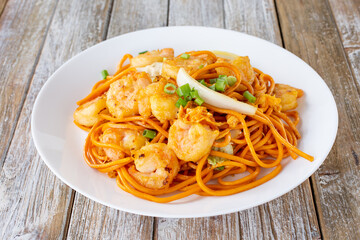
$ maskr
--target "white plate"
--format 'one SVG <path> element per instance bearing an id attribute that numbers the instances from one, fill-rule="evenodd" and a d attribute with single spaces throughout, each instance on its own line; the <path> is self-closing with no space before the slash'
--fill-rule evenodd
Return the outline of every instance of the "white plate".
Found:
<path id="1" fill-rule="evenodd" d="M 86 50 L 69 60 L 51 76 L 41 90 L 35 102 L 31 120 L 32 134 L 36 148 L 46 164 L 62 181 L 75 190 L 91 199 L 110 207 L 129 212 L 138 214 L 161 217 L 199 217 L 210 216 L 235 212 L 256 206 L 274 199 L 288 192 L 306 180 L 323 162 L 330 150 L 335 140 L 338 124 L 338 116 L 335 101 L 328 87 L 318 74 L 309 66 L 299 58 L 282 48 L 264 40 L 238 32 L 220 29 L 200 27 L 167 27 L 151 29 L 125 34 L 100 43 Z M 300 131 L 302 138 L 298 146 L 303 151 L 315 157 L 315 162 L 310 162 L 302 158 L 295 160 L 283 159 L 283 169 L 277 177 L 256 188 L 235 195 L 220 197 L 202 197 L 194 195 L 168 204 L 160 204 L 140 199 L 122 191 L 117 187 L 115 179 L 110 179 L 106 175 L 88 167 L 83 159 L 82 153 L 86 133 L 76 127 L 73 123 L 73 113 L 76 108 L 76 101 L 87 95 L 94 83 L 101 78 L 100 71 L 107 68 L 110 73 L 114 73 L 117 63 L 126 52 L 134 55 L 145 50 L 158 49 L 171 46 L 178 53 L 191 50 L 219 50 L 231 52 L 244 56 L 249 56 L 253 66 L 272 76 L 277 83 L 286 83 L 304 90 L 305 96 L 301 98 L 298 110 L 301 116 Z"/>

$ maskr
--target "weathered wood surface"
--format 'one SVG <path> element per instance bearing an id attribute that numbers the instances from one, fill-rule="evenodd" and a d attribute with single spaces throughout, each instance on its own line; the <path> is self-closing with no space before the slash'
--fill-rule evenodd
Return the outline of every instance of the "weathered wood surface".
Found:
<path id="1" fill-rule="evenodd" d="M 129 213 L 122 212 L 102 205 L 91 200 L 79 194 L 77 194 L 75 199 L 71 216 L 71 222 L 69 227 L 68 238 L 73 239 L 151 239 L 153 235 L 153 224 L 154 218 L 150 217 L 141 216 Z M 146 28 L 166 26 L 167 20 L 167 1 L 158 0 L 146 1 L 132 1 L 130 5 L 128 1 L 114 0 L 110 23 L 108 30 L 107 38 L 109 38 L 129 32 Z"/>
<path id="2" fill-rule="evenodd" d="M 323 0 L 295 1 L 278 0 L 277 5 L 285 47 L 310 64 L 325 80 L 335 97 L 340 117 L 337 139 L 333 148 L 326 160 L 312 178 L 316 203 L 319 217 L 322 234 L 325 239 L 358 239 L 360 235 L 359 221 L 360 217 L 360 169 L 359 165 L 360 145 L 360 126 L 359 83 L 353 78 L 330 7 L 327 1 Z M 344 42 L 351 40 L 343 35 Z"/>
<path id="3" fill-rule="evenodd" d="M 359 153 L 360 146 L 359 107 L 360 77 L 359 0 L 309 0 L 305 1 L 265 0 L 248 1 L 242 0 L 218 0 L 206 1 L 184 0 L 180 1 L 172 0 L 131 1 L 115 0 L 67 1 L 63 0 L 37 1 L 0 0 L 0 47 L 1 53 L 0 112 L 0 133 L 2 143 L 0 147 L 1 164 L 0 181 L 0 239 L 22 238 L 29 239 L 180 239 L 320 239 L 356 239 L 360 234 L 358 224 L 360 218 Z M 335 146 L 325 163 L 312 178 L 314 199 L 309 181 L 282 197 L 261 206 L 237 213 L 207 218 L 191 219 L 173 219 L 145 217 L 115 210 L 96 203 L 73 191 L 58 180 L 42 162 L 31 141 L 29 120 L 34 101 L 41 87 L 49 76 L 64 62 L 75 54 L 104 39 L 135 30 L 166 25 L 201 25 L 232 29 L 260 37 L 285 47 L 309 63 L 325 80 L 335 96 L 341 118 L 338 136 Z M 320 222 L 319 226 L 314 205 L 315 201 Z"/>
<path id="4" fill-rule="evenodd" d="M 4 8 L 5 8 L 7 1 L 8 0 L 0 0 L 0 16 L 2 13 Z"/>
<path id="5" fill-rule="evenodd" d="M 110 1 L 100 1 L 96 0 L 86 1 L 66 1 L 62 0 L 58 4 L 46 38 L 45 43 L 38 62 L 34 59 L 29 62 L 21 62 L 27 68 L 37 63 L 35 73 L 32 79 L 31 86 L 25 100 L 13 138 L 0 175 L 0 194 L 1 198 L 0 207 L 0 239 L 50 239 L 63 238 L 67 233 L 68 217 L 72 202 L 72 190 L 63 184 L 45 165 L 38 155 L 30 136 L 30 117 L 35 99 L 41 87 L 52 73 L 65 61 L 77 53 L 102 40 L 101 36 L 106 27 L 107 11 L 110 5 Z M 15 43 L 22 40 L 27 42 L 26 37 L 31 39 L 31 35 L 40 33 L 31 31 L 38 29 L 39 20 L 32 24 L 29 18 L 28 28 L 18 30 L 20 35 L 24 34 L 23 38 L 18 37 L 13 39 Z M 29 55 L 37 55 L 29 42 L 27 49 L 18 48 L 26 51 L 30 51 Z M 45 3 L 38 7 L 39 12 L 45 14 L 46 7 Z M 18 9 L 17 5 L 11 6 L 11 0 L 7 6 L 6 11 L 13 11 L 10 7 Z M 18 49 L 9 49 L 16 55 L 18 54 Z M 16 84 L 9 88 L 13 91 L 17 89 Z M 29 11 L 33 16 L 40 13 Z M 20 1 L 24 2 L 35 2 L 33 1 Z M 22 24 L 18 23 L 20 28 Z M 37 5 L 41 5 L 39 1 Z M 12 75 L 8 77 L 16 77 Z"/>
<path id="6" fill-rule="evenodd" d="M 19 115 L 18 114 L 21 109 L 32 77 L 38 60 L 39 52 L 42 47 L 47 31 L 47 27 L 51 20 L 56 4 L 56 0 L 48 1 L 30 1 L 14 0 L 8 2 L 0 18 L 0 51 L 1 55 L 0 62 L 0 66 L 7 66 L 0 68 L 0 74 L 1 78 L 0 85 L 0 134 L 1 138 L 0 151 L 0 169 L 3 164 L 4 159 L 13 135 Z M 0 12 L 2 11 L 1 6 L 5 6 L 5 1 L 1 1 Z M 32 23 L 30 26 L 28 22 Z"/>

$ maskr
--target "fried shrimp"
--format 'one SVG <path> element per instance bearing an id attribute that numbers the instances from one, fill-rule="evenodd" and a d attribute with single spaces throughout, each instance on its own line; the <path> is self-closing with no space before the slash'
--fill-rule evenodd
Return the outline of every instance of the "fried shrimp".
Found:
<path id="1" fill-rule="evenodd" d="M 276 97 L 281 99 L 280 105 L 281 103 L 282 109 L 280 110 L 285 111 L 292 110 L 296 108 L 298 104 L 296 99 L 304 95 L 303 90 L 295 88 L 285 84 L 275 84 L 274 92 Z"/>
<path id="2" fill-rule="evenodd" d="M 175 104 L 179 98 L 177 94 L 168 94 L 164 92 L 164 88 L 167 83 L 166 79 L 162 79 L 158 82 L 149 85 L 144 89 L 140 90 L 138 97 L 139 111 L 140 115 L 145 116 L 143 117 L 148 117 L 152 114 L 162 123 L 167 120 L 171 120 L 176 118 L 178 109 Z"/>
<path id="3" fill-rule="evenodd" d="M 212 115 L 212 114 L 207 111 L 205 107 L 200 107 L 192 108 L 187 108 L 185 113 L 182 107 L 179 113 L 178 118 L 170 128 L 169 133 L 168 145 L 175 153 L 179 159 L 186 161 L 191 161 L 196 162 L 211 151 L 211 148 L 216 138 L 219 134 L 218 128 Z"/>
<path id="4" fill-rule="evenodd" d="M 137 130 L 127 129 L 107 128 L 99 138 L 101 143 L 107 143 L 114 144 L 118 145 L 129 152 L 132 150 L 137 150 L 146 144 L 147 141 L 140 131 Z M 110 148 L 103 148 L 105 153 L 110 160 L 115 161 L 124 157 L 125 153 L 121 150 Z"/>
<path id="5" fill-rule="evenodd" d="M 155 189 L 160 189 L 169 187 L 180 168 L 178 160 L 174 153 L 166 144 L 162 143 L 156 143 L 144 146 L 139 150 L 132 152 L 132 157 L 134 160 L 135 166 L 130 167 L 128 171 L 135 179 L 138 183 L 148 188 Z"/>
<path id="6" fill-rule="evenodd" d="M 138 114 L 138 105 L 137 96 L 140 90 L 144 88 L 150 84 L 151 80 L 145 72 L 136 73 L 125 77 L 111 84 L 109 89 L 107 93 L 107 97 L 106 104 L 108 108 L 110 113 L 117 118 L 121 118 Z"/>
<path id="7" fill-rule="evenodd" d="M 185 59 L 180 56 L 173 59 L 166 59 L 163 63 L 162 72 L 162 76 L 166 78 L 171 78 L 176 79 L 177 74 L 180 68 L 184 68 L 190 75 L 199 69 L 207 65 L 214 63 L 214 59 L 210 56 L 207 54 L 203 54 L 199 55 L 195 55 L 197 56 L 189 55 L 189 58 Z"/>
<path id="8" fill-rule="evenodd" d="M 161 50 L 155 50 L 141 54 L 131 59 L 130 62 L 132 67 L 143 67 L 152 64 L 156 62 L 162 62 L 164 58 L 169 59 L 173 58 L 174 56 L 174 50 L 171 48 L 165 48 Z"/>

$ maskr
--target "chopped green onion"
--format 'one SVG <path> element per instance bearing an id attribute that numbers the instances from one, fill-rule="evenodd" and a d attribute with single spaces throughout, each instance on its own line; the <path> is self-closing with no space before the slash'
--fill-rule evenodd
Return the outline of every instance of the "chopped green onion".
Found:
<path id="1" fill-rule="evenodd" d="M 212 84 L 216 83 L 217 79 L 215 78 L 213 79 L 208 80 L 210 81 L 210 84 Z"/>
<path id="2" fill-rule="evenodd" d="M 207 85 L 204 79 L 203 79 L 198 82 L 205 86 L 207 87 Z"/>
<path id="3" fill-rule="evenodd" d="M 225 169 L 225 166 L 221 166 L 216 168 L 213 170 L 221 171 Z"/>
<path id="4" fill-rule="evenodd" d="M 228 77 L 225 75 L 220 75 L 219 74 L 218 79 L 224 79 L 224 80 Z"/>
<path id="5" fill-rule="evenodd" d="M 188 83 L 187 84 L 180 86 L 176 91 L 179 96 L 182 97 L 182 96 L 186 97 L 190 95 L 190 90 L 191 92 L 190 85 Z"/>
<path id="6" fill-rule="evenodd" d="M 183 94 L 180 89 L 181 88 L 177 88 L 176 91 L 176 92 L 180 98 L 181 96 L 182 98 Z"/>
<path id="7" fill-rule="evenodd" d="M 190 57 L 190 55 L 185 53 L 180 56 L 180 57 L 184 59 L 189 59 Z"/>
<path id="8" fill-rule="evenodd" d="M 191 98 L 195 99 L 193 98 L 197 99 L 195 98 L 200 98 L 200 97 L 197 90 L 192 90 L 190 93 Z"/>
<path id="9" fill-rule="evenodd" d="M 109 75 L 107 70 L 103 70 L 102 69 L 101 74 L 104 80 L 105 79 L 106 79 L 108 75 Z"/>
<path id="10" fill-rule="evenodd" d="M 215 89 L 215 84 L 214 84 L 210 86 L 209 85 L 209 89 L 210 89 L 214 91 L 215 91 L 216 87 Z"/>
<path id="11" fill-rule="evenodd" d="M 201 65 L 200 64 L 199 69 L 201 69 L 205 66 L 203 65 Z"/>
<path id="12" fill-rule="evenodd" d="M 176 85 L 175 85 L 171 83 L 167 83 L 164 87 L 164 92 L 168 94 L 174 94 L 176 90 Z"/>
<path id="13" fill-rule="evenodd" d="M 142 54 L 144 54 L 148 52 L 147 49 L 146 51 L 140 52 L 139 51 L 139 55 Z"/>
<path id="14" fill-rule="evenodd" d="M 181 107 L 179 106 L 181 106 L 185 107 L 187 103 L 187 101 L 181 98 L 179 98 L 177 102 L 175 104 L 176 107 L 179 108 Z"/>
<path id="15" fill-rule="evenodd" d="M 215 84 L 215 90 L 220 92 L 224 92 L 225 90 L 226 84 L 226 80 L 222 79 L 217 79 L 216 83 Z"/>
<path id="16" fill-rule="evenodd" d="M 155 137 L 157 133 L 156 131 L 146 129 L 144 130 L 142 135 L 147 138 L 151 139 L 155 138 Z"/>
<path id="17" fill-rule="evenodd" d="M 233 76 L 228 76 L 227 79 L 227 84 L 230 86 L 232 86 L 236 83 L 237 79 Z"/>
<path id="18" fill-rule="evenodd" d="M 254 103 L 256 102 L 256 97 L 252 95 L 249 91 L 245 91 L 243 94 L 243 95 L 249 102 Z"/>
<path id="19" fill-rule="evenodd" d="M 200 106 L 204 103 L 204 100 L 201 98 L 199 97 L 195 99 L 194 102 Z"/>

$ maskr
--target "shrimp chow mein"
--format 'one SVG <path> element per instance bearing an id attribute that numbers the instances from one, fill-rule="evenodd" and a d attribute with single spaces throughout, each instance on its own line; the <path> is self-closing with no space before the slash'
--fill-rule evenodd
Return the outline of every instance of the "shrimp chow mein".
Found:
<path id="1" fill-rule="evenodd" d="M 126 53 L 121 60 L 115 72 L 111 77 L 106 70 L 102 70 L 103 79 L 95 84 L 88 96 L 77 102 L 78 106 L 74 113 L 74 123 L 80 128 L 88 132 L 84 148 L 84 159 L 89 166 L 116 179 L 117 185 L 123 190 L 140 198 L 161 203 L 169 202 L 195 194 L 203 196 L 225 196 L 248 190 L 264 183 L 278 175 L 282 168 L 281 160 L 289 156 L 295 159 L 299 156 L 313 162 L 313 157 L 299 150 L 296 146 L 301 136 L 296 127 L 300 120 L 298 112 L 294 110 L 297 106 L 297 99 L 303 95 L 303 91 L 288 85 L 275 83 L 271 76 L 250 65 L 250 58 L 220 51 L 191 51 L 175 56 L 173 48 L 165 48 L 160 50 L 144 51 L 135 56 Z M 261 174 L 267 168 L 271 169 Z"/>

